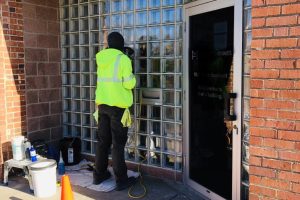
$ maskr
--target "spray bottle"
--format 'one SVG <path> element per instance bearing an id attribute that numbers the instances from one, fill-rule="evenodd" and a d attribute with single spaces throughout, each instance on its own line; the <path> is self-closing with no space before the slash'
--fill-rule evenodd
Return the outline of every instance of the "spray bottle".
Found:
<path id="1" fill-rule="evenodd" d="M 60 157 L 58 165 L 58 171 L 59 175 L 61 175 L 65 174 L 65 167 L 64 162 L 62 157 L 62 153 L 60 150 Z"/>
<path id="2" fill-rule="evenodd" d="M 32 145 L 29 151 L 30 151 L 30 157 L 32 162 L 38 161 L 37 160 L 36 151 Z"/>

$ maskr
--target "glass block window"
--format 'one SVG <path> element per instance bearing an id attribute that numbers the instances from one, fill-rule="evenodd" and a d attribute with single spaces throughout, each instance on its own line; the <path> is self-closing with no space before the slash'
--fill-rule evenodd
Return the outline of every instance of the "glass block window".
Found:
<path id="1" fill-rule="evenodd" d="M 95 54 L 107 46 L 106 36 L 113 31 L 118 31 L 123 35 L 127 46 L 132 47 L 135 51 L 133 66 L 137 81 L 137 85 L 134 91 L 134 104 L 131 109 L 134 124 L 129 130 L 129 137 L 126 147 L 125 156 L 128 161 L 135 162 L 143 161 L 145 165 L 160 167 L 178 171 L 182 171 L 182 70 L 183 19 L 182 12 L 183 0 L 178 0 L 79 0 L 60 0 L 61 41 L 62 52 L 63 112 L 63 130 L 65 136 L 79 136 L 82 140 L 82 154 L 95 155 L 97 126 L 92 114 L 95 110 L 94 101 L 95 97 L 96 73 Z M 141 97 L 142 91 L 146 88 L 153 88 L 161 94 L 161 103 L 144 103 Z"/>

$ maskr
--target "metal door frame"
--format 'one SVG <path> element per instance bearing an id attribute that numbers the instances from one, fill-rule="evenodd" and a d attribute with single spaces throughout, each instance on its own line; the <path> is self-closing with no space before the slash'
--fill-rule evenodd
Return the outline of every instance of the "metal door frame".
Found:
<path id="1" fill-rule="evenodd" d="M 237 117 L 237 120 L 233 122 L 234 129 L 232 141 L 233 145 L 232 166 L 232 200 L 236 200 L 240 199 L 241 185 L 241 132 L 242 128 L 241 124 L 242 110 L 242 58 L 243 20 L 243 1 L 239 0 L 198 0 L 184 5 L 184 40 L 183 44 L 184 52 L 183 87 L 183 126 L 184 140 L 183 144 L 184 166 L 184 182 L 205 196 L 210 199 L 223 199 L 222 197 L 195 182 L 189 178 L 189 101 L 189 58 L 188 54 L 189 50 L 189 33 L 190 27 L 189 17 L 195 15 L 228 7 L 234 6 L 234 47 L 233 64 L 234 68 L 233 73 L 233 92 L 237 93 L 237 97 L 235 100 L 234 110 Z"/>

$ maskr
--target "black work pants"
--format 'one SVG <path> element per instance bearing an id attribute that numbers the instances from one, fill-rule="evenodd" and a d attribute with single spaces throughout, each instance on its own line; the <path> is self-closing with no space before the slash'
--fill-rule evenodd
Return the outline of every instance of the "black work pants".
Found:
<path id="1" fill-rule="evenodd" d="M 96 174 L 101 177 L 106 171 L 108 166 L 108 154 L 112 143 L 112 157 L 113 169 L 117 180 L 127 179 L 127 168 L 124 157 L 124 148 L 127 141 L 127 136 L 128 128 L 123 126 L 121 122 L 122 117 L 125 109 L 121 108 L 104 105 L 99 105 L 98 134 L 98 141 L 96 150 L 95 167 Z"/>

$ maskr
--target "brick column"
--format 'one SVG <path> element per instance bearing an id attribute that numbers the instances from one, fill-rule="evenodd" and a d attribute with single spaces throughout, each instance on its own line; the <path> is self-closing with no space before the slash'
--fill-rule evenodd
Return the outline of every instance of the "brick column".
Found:
<path id="1" fill-rule="evenodd" d="M 250 120 L 250 199 L 300 199 L 300 48 L 299 50 L 300 42 L 299 38 L 300 34 L 300 5 L 299 0 L 252 0 L 253 9 L 252 14 L 253 36 L 251 58 L 251 92 L 250 111 L 251 115 Z"/>
<path id="2" fill-rule="evenodd" d="M 60 63 L 60 46 L 59 37 L 60 33 L 59 24 L 59 0 L 42 0 L 36 1 L 28 0 L 24 0 L 23 6 L 24 20 L 25 63 L 26 79 L 27 118 L 28 128 L 28 136 L 30 140 L 42 139 L 47 141 L 47 142 L 61 139 L 62 135 L 61 121 L 62 115 L 61 86 Z"/>
<path id="3" fill-rule="evenodd" d="M 19 0 L 0 0 L 0 149 L 0 180 L 2 177 L 2 173 L 3 161 L 4 161 L 12 157 L 11 148 L 11 137 L 18 135 L 24 135 L 26 131 L 26 125 L 25 120 L 26 116 L 25 107 L 25 88 L 24 65 L 24 54 L 23 31 L 23 24 L 22 5 Z"/>

